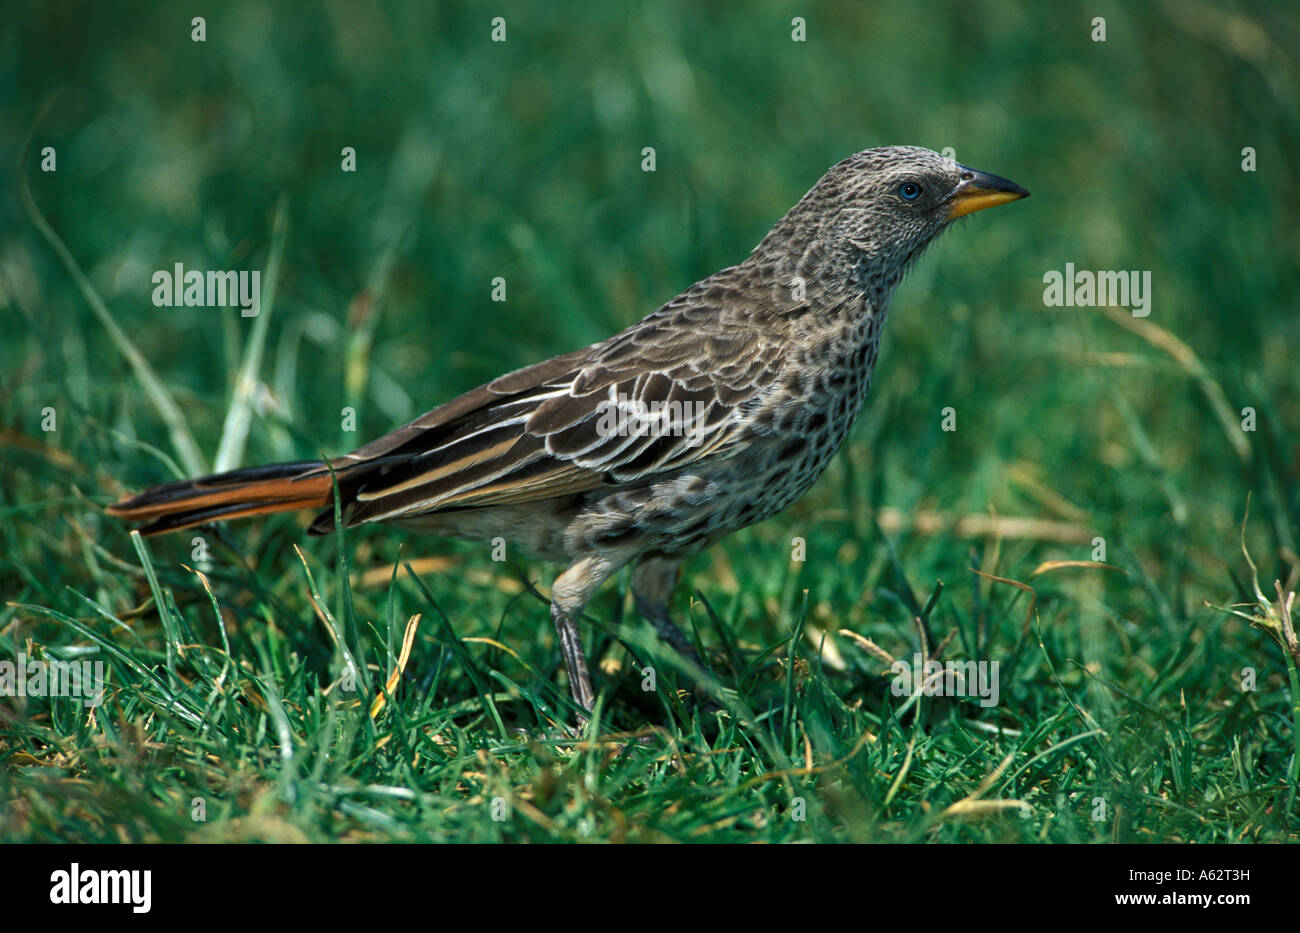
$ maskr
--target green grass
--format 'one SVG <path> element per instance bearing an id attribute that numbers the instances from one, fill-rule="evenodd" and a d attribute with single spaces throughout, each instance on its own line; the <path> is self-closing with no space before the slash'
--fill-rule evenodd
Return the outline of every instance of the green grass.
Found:
<path id="1" fill-rule="evenodd" d="M 1276 4 L 1112 6 L 961 3 L 924 15 L 910 4 L 649 5 L 641 11 L 508 3 L 509 42 L 494 44 L 478 7 L 381 3 L 279 12 L 249 1 L 209 15 L 207 43 L 189 42 L 189 14 L 145 2 L 119 10 L 28 2 L 0 23 L 0 658 L 93 659 L 108 665 L 107 702 L 89 711 L 73 698 L 0 698 L 0 840 L 190 840 L 1295 842 L 1300 701 L 1286 595 L 1300 584 L 1300 380 L 1289 349 L 1300 343 L 1300 138 L 1295 11 Z M 342 452 L 501 372 L 606 336 L 747 251 L 828 165 L 854 150 L 892 142 L 956 148 L 958 159 L 1024 183 L 1034 198 L 966 220 L 930 251 L 896 297 L 868 407 L 825 477 L 800 504 L 692 559 L 672 610 L 706 649 L 712 676 L 698 698 L 634 611 L 621 575 L 590 605 L 584 627 L 601 697 L 599 729 L 576 739 L 544 596 L 555 568 L 474 546 L 370 527 L 313 539 L 295 515 L 141 541 L 99 509 L 123 491 L 230 460 L 248 464 Z M 173 265 L 279 271 L 262 315 L 152 306 L 150 275 Z M 948 639 L 945 656 L 1000 662 L 1000 703 L 894 696 L 878 649 L 900 659 Z M 1042 307 L 1042 275 L 1071 261 L 1080 268 L 1152 270 L 1152 316 Z M 395 668 L 405 670 L 384 708 L 370 712 Z M 791 15 L 808 19 L 808 43 L 790 42 Z M 358 172 L 339 171 L 341 147 L 357 147 Z M 42 147 L 57 149 L 58 172 L 40 172 Z M 1241 172 L 1241 147 L 1257 149 L 1258 172 Z M 639 170 L 644 145 L 657 147 L 657 172 Z M 505 304 L 488 300 L 494 276 L 509 283 Z M 1107 17 L 1107 43 L 1088 39 L 1096 15 Z M 399 664 L 408 623 L 419 615 L 407 662 Z M 649 663 L 659 689 L 640 689 Z"/>

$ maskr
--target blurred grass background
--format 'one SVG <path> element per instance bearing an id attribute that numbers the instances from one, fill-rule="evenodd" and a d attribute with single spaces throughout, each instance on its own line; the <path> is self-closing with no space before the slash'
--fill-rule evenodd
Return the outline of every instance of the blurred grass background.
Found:
<path id="1" fill-rule="evenodd" d="M 1296 584 L 1297 464 L 1300 219 L 1297 9 L 1282 3 L 798 3 L 600 5 L 232 2 L 207 11 L 205 43 L 191 42 L 191 13 L 163 3 L 19 3 L 0 26 L 0 656 L 60 651 L 110 660 L 115 699 L 89 717 L 66 701 L 0 700 L 0 828 L 6 838 L 536 838 L 1205 840 L 1295 839 L 1295 682 L 1242 552 L 1242 519 L 1265 596 Z M 250 694 L 204 719 L 200 697 L 236 688 L 203 665 L 184 670 L 169 625 L 221 644 L 186 534 L 148 542 L 161 590 L 150 587 L 125 530 L 96 507 L 185 465 L 139 378 L 22 202 L 22 185 L 177 407 L 210 468 L 255 323 L 231 310 L 153 307 L 155 269 L 262 269 L 282 249 L 242 464 L 340 453 L 497 374 L 605 337 L 747 252 L 830 164 L 859 149 L 891 143 L 955 149 L 958 160 L 1025 184 L 1033 199 L 962 223 L 933 248 L 897 294 L 871 396 L 845 450 L 802 503 L 693 560 L 675 607 L 713 648 L 728 631 L 755 670 L 717 669 L 755 714 L 713 733 L 682 704 L 645 705 L 614 629 L 627 603 L 621 582 L 593 602 L 615 726 L 664 722 L 670 743 L 629 752 L 537 740 L 549 709 L 563 720 L 548 614 L 519 579 L 550 583 L 546 567 L 506 572 L 480 548 L 373 529 L 307 542 L 295 517 L 225 528 L 208 572 Z M 919 613 L 938 637 L 957 630 L 956 655 L 1019 660 L 996 710 L 954 703 L 906 715 L 845 627 L 910 658 Z M 295 542 L 378 689 L 411 613 L 425 617 L 397 705 L 375 720 L 326 691 L 341 657 L 312 609 Z M 1151 318 L 1044 308 L 1042 275 L 1074 266 L 1152 271 Z M 1026 817 L 957 811 L 951 805 L 974 795 L 1026 801 Z M 1077 567 L 1030 578 L 1044 560 L 1089 560 L 1097 536 L 1120 573 Z M 452 624 L 446 630 L 413 582 L 388 583 L 400 547 Z M 1038 623 L 1024 629 L 1027 596 L 970 568 L 1032 584 Z M 268 722 L 296 734 L 297 765 L 275 755 Z M 187 803 L 202 787 L 220 813 L 196 825 Z M 491 821 L 482 802 L 499 795 L 516 803 L 514 820 Z M 1027 519 L 1024 533 L 988 535 L 990 516 Z M 174 713 L 186 683 L 202 726 Z M 793 796 L 811 801 L 807 822 L 785 816 Z M 488 703 L 476 678 L 494 678 L 505 699 Z M 1241 668 L 1258 670 L 1258 691 L 1240 690 Z M 762 775 L 843 761 L 804 777 Z M 807 561 L 790 561 L 792 537 L 807 539 Z M 792 16 L 807 20 L 807 42 L 791 41 Z M 56 149 L 57 172 L 39 171 L 44 146 Z M 356 147 L 357 172 L 340 171 L 344 146 Z M 657 172 L 641 171 L 642 147 L 656 148 Z M 1242 147 L 1257 151 L 1258 172 L 1242 172 Z M 495 276 L 507 280 L 508 301 L 489 300 Z M 359 412 L 354 434 L 340 428 L 343 407 Z M 957 410 L 957 432 L 940 430 L 943 408 Z M 1239 430 L 1244 407 L 1256 409 L 1257 431 Z M 1239 603 L 1258 626 L 1213 607 Z M 1095 16 L 1106 17 L 1106 42 L 1091 41 Z M 131 647 L 114 656 L 93 635 Z M 167 670 L 166 690 L 140 672 Z M 509 40 L 489 41 L 498 14 Z"/>

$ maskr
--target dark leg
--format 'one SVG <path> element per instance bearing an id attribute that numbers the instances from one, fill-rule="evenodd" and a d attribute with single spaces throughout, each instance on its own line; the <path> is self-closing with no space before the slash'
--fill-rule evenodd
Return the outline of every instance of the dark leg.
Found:
<path id="1" fill-rule="evenodd" d="M 698 667 L 703 666 L 692 642 L 672 620 L 668 611 L 667 603 L 677 582 L 680 560 L 658 555 L 646 555 L 637 563 L 632 576 L 632 591 L 638 610 L 653 626 L 661 639 Z"/>
<path id="2" fill-rule="evenodd" d="M 592 595 L 602 582 L 629 560 L 634 552 L 626 551 L 614 551 L 583 557 L 571 565 L 556 579 L 552 588 L 551 603 L 552 617 L 557 633 L 560 650 L 568 675 L 572 697 L 581 709 L 589 711 L 594 707 L 595 695 L 576 622 Z M 579 727 L 585 725 L 587 718 L 579 716 Z"/>
<path id="3" fill-rule="evenodd" d="M 661 640 L 672 647 L 684 657 L 699 666 L 700 660 L 691 639 L 671 620 L 666 606 L 647 602 L 633 594 L 639 612 L 652 624 Z"/>
<path id="4" fill-rule="evenodd" d="M 561 654 L 568 676 L 572 697 L 579 707 L 589 711 L 594 707 L 595 696 L 584 651 L 576 624 L 556 603 L 552 603 L 552 616 L 558 637 Z"/>
<path id="5" fill-rule="evenodd" d="M 707 677 L 704 666 L 691 641 L 671 619 L 668 609 L 668 601 L 677 582 L 680 560 L 660 555 L 644 555 L 638 563 L 632 574 L 632 590 L 639 612 L 653 625 L 661 640 L 672 646 L 694 670 L 688 674 L 694 682 L 698 708 L 707 713 L 721 709 L 705 684 Z"/>

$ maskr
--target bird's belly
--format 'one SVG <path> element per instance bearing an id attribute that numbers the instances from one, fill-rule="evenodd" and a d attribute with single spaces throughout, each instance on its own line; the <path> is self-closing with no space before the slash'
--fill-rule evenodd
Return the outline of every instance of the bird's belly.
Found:
<path id="1" fill-rule="evenodd" d="M 796 390 L 778 385 L 757 410 L 748 413 L 746 425 L 728 454 L 700 460 L 687 469 L 616 487 L 610 487 L 526 507 L 496 507 L 448 514 L 444 532 L 488 541 L 498 534 L 540 557 L 556 560 L 616 547 L 683 555 L 703 548 L 729 533 L 777 514 L 802 496 L 820 477 L 846 437 L 865 400 L 875 359 L 875 339 L 836 348 L 839 365 L 822 367 Z"/>
<path id="2" fill-rule="evenodd" d="M 685 554 L 702 549 L 727 534 L 777 514 L 801 497 L 819 478 L 842 443 L 857 414 L 866 391 L 865 379 L 859 390 L 842 398 L 822 400 L 816 408 L 780 417 L 769 433 L 752 435 L 739 445 L 744 451 L 719 462 L 633 486 L 589 495 L 571 522 L 566 542 L 573 553 L 637 541 L 641 548 L 671 554 Z"/>

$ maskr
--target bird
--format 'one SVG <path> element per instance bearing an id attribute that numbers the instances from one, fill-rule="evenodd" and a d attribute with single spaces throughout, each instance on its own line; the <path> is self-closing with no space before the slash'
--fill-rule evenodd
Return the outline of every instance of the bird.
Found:
<path id="1" fill-rule="evenodd" d="M 550 612 L 573 701 L 581 711 L 592 711 L 596 698 L 577 621 L 600 584 L 628 565 L 634 603 L 664 641 L 691 658 L 693 645 L 672 620 L 669 605 L 683 559 L 735 531 L 781 512 L 812 486 L 845 439 L 868 394 L 890 302 L 905 274 L 932 242 L 960 217 L 1028 196 L 1022 186 L 919 146 L 888 146 L 859 151 L 836 164 L 776 223 L 744 260 L 700 280 L 630 327 L 602 341 L 503 375 L 444 403 L 370 443 L 334 459 L 255 466 L 151 487 L 108 506 L 107 513 L 139 526 L 146 536 L 217 521 L 301 510 L 321 510 L 307 529 L 313 535 L 334 531 L 336 504 L 345 527 L 378 521 L 441 536 L 489 542 L 502 538 L 536 557 L 563 565 L 551 588 Z"/>

